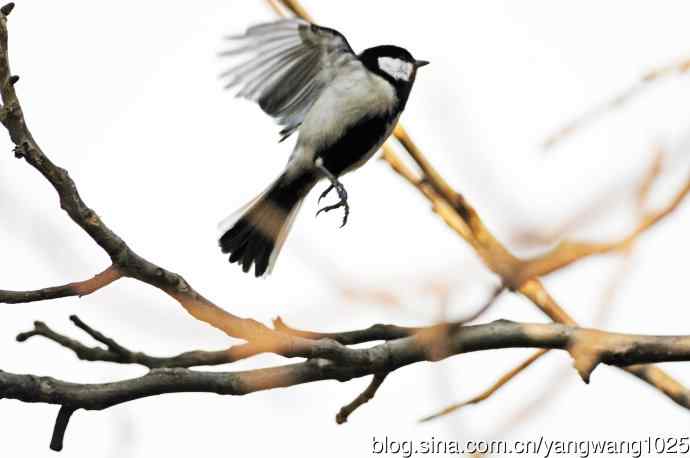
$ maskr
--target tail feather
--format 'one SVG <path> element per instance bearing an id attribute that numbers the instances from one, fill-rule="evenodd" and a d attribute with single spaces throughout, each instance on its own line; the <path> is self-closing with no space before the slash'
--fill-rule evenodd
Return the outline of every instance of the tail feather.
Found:
<path id="1" fill-rule="evenodd" d="M 219 244 L 223 253 L 230 254 L 228 262 L 240 265 L 244 272 L 249 272 L 253 264 L 255 276 L 259 277 L 270 274 L 291 226 L 304 198 L 314 184 L 314 178 L 307 176 L 294 177 L 283 174 L 261 194 L 220 223 L 221 234 Z"/>

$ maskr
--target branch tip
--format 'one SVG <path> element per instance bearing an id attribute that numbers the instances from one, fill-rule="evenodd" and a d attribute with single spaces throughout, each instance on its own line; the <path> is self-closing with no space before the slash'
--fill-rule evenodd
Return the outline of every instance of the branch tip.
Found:
<path id="1" fill-rule="evenodd" d="M 360 394 L 350 403 L 342 407 L 336 415 L 335 420 L 337 424 L 342 424 L 346 422 L 351 414 L 359 407 L 373 399 L 378 390 L 388 374 L 388 372 L 382 373 L 375 373 L 370 383 L 364 391 Z"/>
<path id="2" fill-rule="evenodd" d="M 4 5 L 4 6 L 0 8 L 0 12 L 5 16 L 9 16 L 9 15 L 13 10 L 15 6 L 15 2 L 11 2 Z"/>
<path id="3" fill-rule="evenodd" d="M 50 449 L 58 452 L 62 450 L 65 433 L 71 417 L 74 412 L 75 412 L 76 408 L 70 407 L 62 404 L 58 413 L 53 431 L 53 433 L 50 444 Z"/>
<path id="4" fill-rule="evenodd" d="M 41 335 L 50 330 L 44 322 L 40 321 L 34 321 L 34 329 L 25 332 L 19 333 L 16 337 L 16 342 L 24 342 L 30 338 L 36 335 Z"/>
<path id="5" fill-rule="evenodd" d="M 573 359 L 573 366 L 577 371 L 584 383 L 589 384 L 591 375 L 594 370 L 602 360 L 602 356 L 600 352 L 594 349 L 588 347 L 588 342 L 577 342 L 567 349 Z"/>
<path id="6" fill-rule="evenodd" d="M 17 75 L 13 75 L 9 77 L 8 82 L 10 85 L 14 85 L 19 81 L 20 77 Z"/>
<path id="7" fill-rule="evenodd" d="M 24 342 L 35 335 L 36 335 L 36 332 L 37 331 L 34 330 L 30 331 L 24 332 L 17 334 L 16 338 L 15 338 L 17 342 Z"/>
<path id="8" fill-rule="evenodd" d="M 287 327 L 284 322 L 280 316 L 278 316 L 272 320 L 272 322 L 274 329 L 278 331 L 281 330 L 286 329 Z"/>

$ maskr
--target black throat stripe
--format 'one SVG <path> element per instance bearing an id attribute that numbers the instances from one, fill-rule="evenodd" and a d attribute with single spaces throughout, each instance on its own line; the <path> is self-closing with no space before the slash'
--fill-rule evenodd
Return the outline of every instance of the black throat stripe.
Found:
<path id="1" fill-rule="evenodd" d="M 356 124 L 346 129 L 341 137 L 332 144 L 317 152 L 316 157 L 322 159 L 324 167 L 336 176 L 340 175 L 365 158 L 369 151 L 382 141 L 383 137 L 387 132 L 393 119 L 390 114 L 361 118 Z"/>

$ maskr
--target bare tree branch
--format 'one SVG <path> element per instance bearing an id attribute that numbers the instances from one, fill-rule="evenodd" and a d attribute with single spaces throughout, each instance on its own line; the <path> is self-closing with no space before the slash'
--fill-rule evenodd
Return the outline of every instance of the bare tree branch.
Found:
<path id="1" fill-rule="evenodd" d="M 63 405 L 62 405 L 58 411 L 50 444 L 50 448 L 55 451 L 61 451 L 63 447 L 64 436 L 71 417 L 77 409 Z"/>
<path id="2" fill-rule="evenodd" d="M 408 327 L 384 324 L 375 324 L 365 329 L 350 331 L 332 333 L 307 331 L 295 329 L 285 324 L 282 318 L 278 317 L 273 322 L 275 329 L 287 334 L 314 340 L 323 339 L 330 339 L 345 345 L 352 345 L 367 342 L 382 340 L 392 340 L 410 336 L 415 334 L 424 328 L 418 327 Z"/>
<path id="3" fill-rule="evenodd" d="M 240 318 L 222 309 L 194 290 L 184 278 L 153 263 L 135 253 L 82 199 L 74 182 L 65 170 L 57 166 L 48 158 L 35 140 L 28 127 L 14 84 L 18 80 L 11 73 L 8 55 L 7 15 L 13 8 L 5 8 L 8 13 L 0 15 L 0 93 L 3 105 L 0 111 L 0 120 L 7 130 L 15 146 L 15 156 L 23 159 L 44 176 L 57 192 L 61 207 L 75 223 L 81 227 L 91 239 L 107 253 L 114 267 L 110 272 L 122 276 L 133 278 L 158 288 L 177 300 L 192 316 L 213 326 L 231 336 L 247 340 L 257 339 L 268 340 L 280 343 L 281 336 L 255 320 Z M 61 297 L 78 294 L 73 285 L 40 292 L 6 294 L 8 300 L 43 300 L 44 296 Z"/>
<path id="4" fill-rule="evenodd" d="M 314 358 L 302 363 L 237 372 L 208 372 L 177 368 L 152 369 L 147 375 L 133 379 L 101 384 L 76 384 L 45 377 L 0 372 L 0 398 L 64 405 L 89 410 L 99 410 L 118 404 L 158 394 L 181 392 L 211 392 L 230 395 L 242 395 L 267 389 L 291 386 L 321 380 L 349 380 L 353 378 L 393 371 L 401 367 L 422 361 L 439 360 L 456 354 L 503 348 L 538 348 L 566 350 L 570 353 L 583 380 L 587 382 L 594 368 L 601 363 L 623 367 L 648 363 L 690 360 L 690 336 L 650 336 L 613 333 L 558 324 L 526 324 L 500 320 L 488 324 L 464 326 L 447 335 L 446 354 L 434 356 L 436 342 L 413 336 L 398 339 L 362 349 L 354 349 L 342 346 L 333 348 L 330 340 L 317 340 L 314 345 L 325 347 L 322 353 L 335 352 L 342 353 L 342 357 L 332 359 Z M 631 371 L 637 373 L 650 367 L 632 366 Z M 687 397 L 688 393 L 676 393 Z"/>
<path id="5" fill-rule="evenodd" d="M 60 286 L 54 287 L 50 287 L 32 291 L 12 291 L 0 290 L 0 303 L 6 303 L 10 304 L 32 302 L 75 296 L 82 297 L 102 289 L 123 276 L 116 267 L 112 265 L 107 269 L 90 279 L 79 282 L 75 282 Z"/>
<path id="6" fill-rule="evenodd" d="M 374 374 L 370 383 L 364 391 L 351 402 L 340 409 L 336 416 L 336 424 L 342 424 L 346 422 L 351 414 L 359 407 L 373 399 L 388 374 L 389 373 L 382 373 Z"/>
<path id="7" fill-rule="evenodd" d="M 567 350 L 574 359 L 576 368 L 585 382 L 599 363 L 621 366 L 637 364 L 626 369 L 644 380 L 664 376 L 652 366 L 638 365 L 654 362 L 690 360 L 690 336 L 650 336 L 619 334 L 556 324 L 523 324 L 500 320 L 489 324 L 454 327 L 447 333 L 436 333 L 437 326 L 426 328 L 412 336 L 398 338 L 364 349 L 351 349 L 326 338 L 313 341 L 315 347 L 321 347 L 315 354 L 328 354 L 330 359 L 316 357 L 302 363 L 238 372 L 212 372 L 194 371 L 182 368 L 164 368 L 163 357 L 146 362 L 149 356 L 131 352 L 77 319 L 72 320 L 108 346 L 108 350 L 89 348 L 58 334 L 38 322 L 34 331 L 23 334 L 25 340 L 32 335 L 43 335 L 61 344 L 87 359 L 141 364 L 160 367 L 139 378 L 103 384 L 76 384 L 45 377 L 13 374 L 0 371 L 0 398 L 17 399 L 26 402 L 38 402 L 62 405 L 51 447 L 58 449 L 71 413 L 77 409 L 100 410 L 121 403 L 159 394 L 182 392 L 211 392 L 229 395 L 242 395 L 267 389 L 291 386 L 321 380 L 335 380 L 344 381 L 367 375 L 376 375 L 369 387 L 349 405 L 344 407 L 336 418 L 342 423 L 354 409 L 371 399 L 387 374 L 401 367 L 421 361 L 437 361 L 453 355 L 491 349 L 523 347 Z M 666 393 L 680 404 L 689 405 L 690 395 L 682 390 Z M 210 361 L 200 356 L 203 352 L 188 352 L 186 358 L 196 364 Z M 658 386 L 670 385 L 657 379 Z M 185 358 L 178 356 L 176 364 Z M 499 381 L 493 391 L 503 384 Z M 380 338 L 380 333 L 372 336 Z"/>
<path id="8" fill-rule="evenodd" d="M 285 334 L 278 332 L 283 337 L 277 345 L 275 341 L 257 341 L 236 345 L 225 350 L 215 351 L 196 350 L 169 357 L 156 357 L 140 352 L 132 351 L 87 325 L 76 316 L 70 316 L 72 322 L 96 340 L 106 345 L 106 349 L 99 347 L 89 347 L 79 341 L 72 339 L 49 328 L 45 323 L 38 321 L 34 322 L 34 329 L 18 334 L 17 341 L 23 342 L 34 336 L 42 336 L 63 346 L 74 352 L 78 358 L 88 361 L 101 361 L 125 364 L 138 364 L 149 368 L 188 367 L 207 365 L 216 365 L 230 363 L 263 353 L 272 353 L 289 358 L 296 357 L 314 359 L 323 358 L 351 365 L 366 363 L 361 353 L 333 339 L 325 337 L 318 340 Z M 358 334 L 365 336 L 365 331 L 344 332 L 343 335 Z M 371 340 L 379 340 L 377 334 L 370 334 Z M 438 326 L 431 326 L 423 329 L 434 329 Z M 389 326 L 378 325 L 384 329 Z"/>
<path id="9" fill-rule="evenodd" d="M 90 347 L 79 341 L 66 336 L 55 331 L 39 320 L 34 323 L 34 329 L 17 335 L 17 341 L 23 342 L 34 336 L 42 336 L 74 352 L 79 359 L 87 361 L 99 361 L 126 364 L 138 364 L 151 369 L 155 368 L 209 366 L 230 363 L 251 357 L 263 352 L 259 346 L 250 344 L 238 344 L 225 350 L 215 351 L 205 351 L 199 350 L 182 353 L 178 355 L 166 357 L 158 357 L 130 350 L 87 325 L 76 316 L 71 316 L 70 320 L 77 326 L 92 336 L 96 340 L 105 344 L 107 348 L 97 347 Z"/>
<path id="10" fill-rule="evenodd" d="M 607 243 L 577 242 L 563 241 L 555 248 L 549 252 L 525 262 L 519 275 L 525 279 L 546 275 L 588 257 L 618 251 L 623 251 L 642 234 L 676 210 L 690 192 L 690 178 L 689 176 L 684 185 L 672 198 L 667 205 L 655 212 L 651 212 L 643 217 L 638 225 L 628 234 L 619 240 Z"/>
<path id="11" fill-rule="evenodd" d="M 35 336 L 42 336 L 72 351 L 80 360 L 110 362 L 124 364 L 138 364 L 150 369 L 159 368 L 184 368 L 228 364 L 266 352 L 274 352 L 271 348 L 251 343 L 239 344 L 224 350 L 214 351 L 195 350 L 172 356 L 162 357 L 152 356 L 142 352 L 132 351 L 88 325 L 75 315 L 69 317 L 74 324 L 96 340 L 105 344 L 107 348 L 97 347 L 90 347 L 79 341 L 53 330 L 43 322 L 36 321 L 32 330 L 17 334 L 16 341 L 24 342 Z M 373 325 L 366 329 L 333 333 L 322 333 L 297 330 L 287 325 L 278 317 L 274 322 L 277 330 L 283 333 L 308 340 L 315 346 L 314 341 L 321 340 L 339 346 L 378 341 L 387 341 L 412 336 L 424 330 L 429 331 L 451 326 L 457 329 L 458 324 L 444 324 L 418 328 L 379 324 Z M 318 357 L 319 351 L 316 351 L 313 357 Z"/>
<path id="12" fill-rule="evenodd" d="M 207 366 L 231 363 L 267 352 L 276 352 L 277 349 L 252 343 L 239 344 L 224 350 L 214 351 L 195 350 L 172 356 L 162 357 L 152 356 L 145 353 L 131 350 L 82 321 L 79 317 L 73 315 L 69 317 L 75 326 L 107 347 L 90 347 L 79 341 L 57 332 L 41 321 L 35 321 L 33 330 L 19 333 L 15 339 L 19 342 L 24 342 L 35 336 L 42 336 L 72 351 L 80 360 L 110 362 L 122 364 L 138 364 L 150 369 L 163 368 Z M 413 336 L 417 336 L 424 339 L 435 339 L 439 344 L 443 342 L 442 336 L 455 331 L 465 324 L 465 320 L 422 327 L 406 327 L 387 324 L 376 324 L 361 330 L 328 333 L 299 330 L 288 326 L 279 316 L 274 321 L 274 326 L 277 331 L 286 335 L 308 340 L 310 346 L 318 346 L 312 341 L 323 340 L 339 347 L 378 341 L 388 341 Z M 485 310 L 498 297 L 499 287 L 480 310 Z M 319 357 L 328 354 L 315 350 L 312 357 Z M 294 354 L 287 353 L 282 356 L 300 356 L 298 352 Z M 468 317 L 474 319 L 477 312 Z M 329 356 L 337 358 L 338 354 Z"/>

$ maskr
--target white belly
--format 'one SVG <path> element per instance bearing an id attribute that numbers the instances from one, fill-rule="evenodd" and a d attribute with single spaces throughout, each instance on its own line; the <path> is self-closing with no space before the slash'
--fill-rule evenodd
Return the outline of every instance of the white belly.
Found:
<path id="1" fill-rule="evenodd" d="M 363 118 L 372 114 L 380 114 L 392 111 L 397 103 L 395 89 L 387 81 L 368 71 L 358 62 L 352 64 L 352 69 L 342 72 L 347 75 L 336 78 L 321 94 L 305 117 L 303 122 L 299 129 L 298 148 L 312 152 L 311 160 L 314 153 L 324 146 L 331 144 L 337 139 L 341 137 L 343 132 Z"/>

